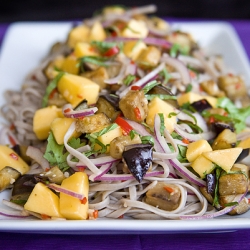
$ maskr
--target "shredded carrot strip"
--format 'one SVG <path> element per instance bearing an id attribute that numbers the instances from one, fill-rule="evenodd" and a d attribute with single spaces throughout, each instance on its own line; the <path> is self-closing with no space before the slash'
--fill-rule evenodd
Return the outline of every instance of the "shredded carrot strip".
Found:
<path id="1" fill-rule="evenodd" d="M 164 186 L 164 188 L 167 192 L 171 193 L 175 190 L 173 189 L 172 188 L 168 186 Z"/>

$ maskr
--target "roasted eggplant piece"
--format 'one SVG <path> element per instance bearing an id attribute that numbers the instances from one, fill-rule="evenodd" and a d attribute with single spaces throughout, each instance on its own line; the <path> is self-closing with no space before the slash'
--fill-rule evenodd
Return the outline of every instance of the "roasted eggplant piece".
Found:
<path id="1" fill-rule="evenodd" d="M 76 124 L 76 130 L 77 132 L 86 133 L 92 133 L 102 129 L 103 128 L 111 124 L 109 118 L 103 113 L 99 113 L 91 116 L 87 116 L 80 120 L 81 119 L 77 119 Z"/>
<path id="2" fill-rule="evenodd" d="M 148 92 L 149 95 L 154 95 L 152 94 L 161 95 L 161 94 L 164 95 L 175 96 L 171 91 L 171 90 L 161 85 L 157 85 Z M 179 108 L 179 106 L 177 102 L 177 100 L 163 100 L 167 102 L 176 108 Z"/>
<path id="3" fill-rule="evenodd" d="M 237 138 L 236 133 L 233 132 L 229 129 L 225 129 L 217 136 L 212 145 L 213 150 L 227 149 L 230 148 L 235 147 L 237 140 Z"/>
<path id="4" fill-rule="evenodd" d="M 65 178 L 64 174 L 63 173 L 59 168 L 58 166 L 55 166 L 53 167 L 43 174 L 44 177 L 47 177 L 50 182 L 58 184 L 61 184 L 62 182 Z"/>
<path id="5" fill-rule="evenodd" d="M 233 132 L 235 131 L 234 127 L 232 123 L 219 122 L 216 122 L 212 123 L 212 128 L 216 133 L 217 135 L 221 133 L 223 130 L 228 129 L 232 131 Z"/>
<path id="6" fill-rule="evenodd" d="M 126 146 L 124 151 L 122 154 L 124 164 L 125 164 L 131 173 L 135 178 L 138 182 L 141 182 L 144 176 L 151 166 L 152 165 L 153 155 L 153 146 L 150 144 L 139 144 L 134 145 Z"/>
<path id="7" fill-rule="evenodd" d="M 26 153 L 28 146 L 16 144 L 17 145 L 14 145 L 12 149 L 28 164 L 32 163 L 31 162 L 31 158 L 30 157 L 26 155 Z"/>
<path id="8" fill-rule="evenodd" d="M 218 84 L 219 88 L 225 92 L 227 97 L 234 100 L 238 98 L 243 97 L 247 95 L 247 91 L 245 83 L 243 79 L 239 76 L 228 74 L 230 75 L 220 76 L 218 79 Z"/>
<path id="9" fill-rule="evenodd" d="M 97 113 L 103 113 L 113 122 L 116 118 L 121 112 L 119 108 L 119 98 L 114 96 L 108 95 L 103 95 L 99 97 L 97 102 L 96 105 L 98 109 Z"/>
<path id="10" fill-rule="evenodd" d="M 145 201 L 146 203 L 156 207 L 160 209 L 168 211 L 172 211 L 176 209 L 179 205 L 181 194 L 179 188 L 175 185 L 171 184 L 167 184 L 163 182 L 158 182 L 153 188 L 148 191 L 147 190 Z"/>
<path id="11" fill-rule="evenodd" d="M 237 159 L 236 159 L 235 163 L 241 162 L 243 160 L 247 157 L 248 157 L 249 153 L 249 148 L 245 149 L 243 149 L 241 153 Z"/>
<path id="12" fill-rule="evenodd" d="M 38 180 L 34 175 L 30 175 L 26 174 L 17 179 L 13 186 L 12 192 L 11 201 L 18 204 L 25 204 L 25 203 L 27 200 L 34 187 L 38 181 Z"/>
<path id="13" fill-rule="evenodd" d="M 143 119 L 146 119 L 148 112 L 148 102 L 145 96 L 143 91 L 133 90 L 131 90 L 120 100 L 119 105 L 120 108 L 126 118 L 132 120 L 132 121 L 141 122 L 145 120 Z"/>
<path id="14" fill-rule="evenodd" d="M 224 91 L 221 91 L 218 87 L 218 86 L 216 82 L 212 80 L 207 80 L 209 81 L 204 81 L 200 83 L 200 85 L 203 91 L 205 91 L 208 95 L 216 97 L 221 97 L 225 96 L 225 95 Z"/>
<path id="15" fill-rule="evenodd" d="M 216 175 L 213 173 L 209 173 L 211 174 L 207 174 L 206 177 L 207 191 L 208 193 L 213 195 L 215 191 L 216 183 Z"/>
<path id="16" fill-rule="evenodd" d="M 210 109 L 212 108 L 211 104 L 205 99 L 201 99 L 203 100 L 196 101 L 191 104 L 191 105 L 197 112 L 201 113 L 205 110 Z"/>
<path id="17" fill-rule="evenodd" d="M 132 140 L 130 136 L 130 135 L 123 136 L 117 137 L 110 142 L 110 154 L 113 158 L 117 159 L 121 159 L 122 158 L 122 154 L 126 146 L 136 144 L 140 144 L 142 143 L 139 135 L 135 134 L 134 138 Z"/>
<path id="18" fill-rule="evenodd" d="M 13 168 L 9 166 L 7 166 L 1 170 L 0 173 L 0 192 L 8 188 L 11 188 L 13 183 L 17 180 L 20 175 L 21 175 L 20 172 L 19 172 Z"/>

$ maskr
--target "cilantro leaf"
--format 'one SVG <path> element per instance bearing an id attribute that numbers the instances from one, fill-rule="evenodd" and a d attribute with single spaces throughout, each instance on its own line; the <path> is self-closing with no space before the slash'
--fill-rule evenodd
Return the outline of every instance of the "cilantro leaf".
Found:
<path id="1" fill-rule="evenodd" d="M 48 104 L 49 97 L 53 90 L 56 89 L 58 83 L 61 78 L 65 73 L 64 72 L 60 72 L 48 85 L 46 89 L 45 94 L 42 101 L 42 107 L 46 107 Z"/>
<path id="2" fill-rule="evenodd" d="M 69 167 L 67 163 L 66 159 L 69 153 L 65 151 L 64 145 L 58 145 L 53 135 L 53 133 L 50 133 L 48 138 L 47 140 L 48 142 L 44 156 L 45 160 L 46 158 L 52 166 L 58 165 L 58 166 L 63 172 L 67 170 Z"/>

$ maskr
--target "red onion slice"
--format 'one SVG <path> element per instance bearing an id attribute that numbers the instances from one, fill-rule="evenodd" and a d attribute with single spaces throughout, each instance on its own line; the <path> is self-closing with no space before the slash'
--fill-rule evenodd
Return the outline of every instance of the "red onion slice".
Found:
<path id="1" fill-rule="evenodd" d="M 186 85 L 190 83 L 191 81 L 190 75 L 188 70 L 186 66 L 181 61 L 166 54 L 163 54 L 162 59 L 161 61 L 173 67 L 180 73 L 182 80 L 183 84 Z"/>
<path id="2" fill-rule="evenodd" d="M 49 163 L 43 156 L 43 154 L 41 150 L 32 146 L 30 146 L 27 148 L 26 155 L 28 156 L 34 160 L 41 166 L 44 171 L 45 171 L 45 170 L 50 168 L 50 164 Z"/>
<path id="3" fill-rule="evenodd" d="M 60 192 L 68 195 L 78 199 L 81 200 L 86 197 L 84 195 L 73 191 L 62 187 L 56 184 L 48 184 L 47 186 L 52 189 L 58 192 Z"/>
<path id="4" fill-rule="evenodd" d="M 94 166 L 100 166 L 108 164 L 111 164 L 115 162 L 120 161 L 120 159 L 116 159 L 110 156 L 102 156 L 104 157 L 99 157 L 94 159 L 90 159 L 90 161 L 94 164 L 96 165 Z M 85 167 L 87 166 L 83 165 L 84 164 L 80 162 L 75 165 L 78 167 Z"/>
<path id="5" fill-rule="evenodd" d="M 165 64 L 163 63 L 161 63 L 161 64 L 149 73 L 139 80 L 131 85 L 120 93 L 119 95 L 120 97 L 121 98 L 126 95 L 131 88 L 133 86 L 137 86 L 141 87 L 142 85 L 146 83 L 153 78 L 160 72 L 165 68 Z"/>
<path id="6" fill-rule="evenodd" d="M 78 111 L 73 110 L 71 104 L 68 104 L 64 105 L 64 106 L 62 110 L 65 117 L 70 118 L 79 118 L 87 116 L 94 115 L 95 111 L 96 113 L 98 109 L 97 107 L 87 108 L 89 109 L 76 110 Z"/>

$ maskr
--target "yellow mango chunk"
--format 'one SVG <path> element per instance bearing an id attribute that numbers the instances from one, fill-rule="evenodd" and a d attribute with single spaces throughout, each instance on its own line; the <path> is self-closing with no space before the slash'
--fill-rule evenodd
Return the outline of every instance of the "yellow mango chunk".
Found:
<path id="1" fill-rule="evenodd" d="M 71 74 L 64 74 L 60 79 L 57 86 L 58 90 L 65 99 L 74 107 L 75 107 L 81 102 L 85 99 L 86 99 L 89 105 L 92 104 L 96 103 L 97 99 L 98 99 L 99 89 L 100 89 L 99 85 L 92 81 L 84 77 L 79 76 Z"/>
<path id="2" fill-rule="evenodd" d="M 65 118 L 58 118 L 54 119 L 52 123 L 51 124 L 51 130 L 57 143 L 60 145 L 64 143 L 64 137 L 67 131 L 71 125 L 75 120 L 74 118 L 67 118 L 63 117 Z M 72 137 L 77 138 L 81 135 L 81 133 L 75 131 L 70 138 L 71 139 Z"/>
<path id="3" fill-rule="evenodd" d="M 80 25 L 72 29 L 69 34 L 68 38 L 67 43 L 70 48 L 74 48 L 77 43 L 80 42 L 85 42 L 89 41 L 89 38 L 90 28 L 84 25 Z"/>
<path id="4" fill-rule="evenodd" d="M 217 98 L 210 96 L 203 96 L 192 92 L 188 92 L 188 93 L 183 94 L 177 97 L 177 101 L 180 106 L 181 106 L 186 103 L 191 103 L 204 99 L 206 99 L 213 108 L 216 108 L 217 104 Z"/>
<path id="5" fill-rule="evenodd" d="M 195 170 L 195 172 L 199 174 L 199 175 L 202 179 L 206 177 L 205 176 L 213 171 L 216 165 L 209 160 L 205 157 L 202 155 L 201 155 L 197 157 L 194 162 L 191 163 L 191 167 Z"/>
<path id="6" fill-rule="evenodd" d="M 143 38 L 147 37 L 148 33 L 148 29 L 145 22 L 141 20 L 139 20 L 131 19 L 127 24 L 126 28 L 122 31 L 121 36 L 125 37 L 138 38 Z"/>
<path id="7" fill-rule="evenodd" d="M 212 162 L 216 164 L 222 168 L 227 172 L 230 171 L 235 162 L 242 151 L 244 149 L 240 148 L 232 148 L 228 149 L 216 150 L 209 152 L 204 152 L 202 155 Z"/>
<path id="8" fill-rule="evenodd" d="M 33 120 L 33 130 L 36 135 L 38 139 L 43 140 L 47 139 L 50 131 L 50 127 L 52 122 L 55 118 L 62 117 L 63 117 L 62 110 L 53 105 L 44 108 L 38 109 L 35 113 Z"/>
<path id="9" fill-rule="evenodd" d="M 72 191 L 82 194 L 87 198 L 87 202 L 84 204 L 77 198 L 68 195 L 63 193 L 60 193 L 60 212 L 66 219 L 70 219 L 75 220 L 82 219 L 84 220 L 88 218 L 88 201 L 89 183 L 87 174 L 83 172 L 77 172 L 75 173 L 69 177 L 63 180 L 61 187 L 65 188 Z"/>
<path id="10" fill-rule="evenodd" d="M 34 212 L 44 215 L 47 215 L 53 217 L 64 217 L 60 214 L 59 209 L 59 197 L 45 185 L 41 183 L 37 183 L 31 193 L 27 201 L 24 206 L 25 209 Z"/>
<path id="11" fill-rule="evenodd" d="M 250 137 L 248 138 L 247 138 L 243 140 L 239 143 L 237 147 L 239 147 L 245 149 L 250 148 Z"/>
<path id="12" fill-rule="evenodd" d="M 171 133 L 174 131 L 174 125 L 177 123 L 176 116 L 172 116 L 170 119 L 168 116 L 170 113 L 174 112 L 174 107 L 166 102 L 157 97 L 155 97 L 149 102 L 148 107 L 148 116 L 147 114 L 146 122 L 150 127 L 154 127 L 154 119 L 156 114 L 162 113 L 164 117 L 164 123 L 167 130 Z"/>
<path id="13" fill-rule="evenodd" d="M 122 130 L 120 126 L 117 126 L 117 127 L 112 130 L 111 130 L 108 132 L 96 138 L 100 141 L 100 142 L 106 146 L 107 144 L 111 144 L 110 143 L 113 139 L 117 137 L 122 136 Z M 101 146 L 97 144 L 95 146 L 95 150 L 97 150 L 101 148 Z M 109 152 L 109 147 L 107 147 L 107 152 Z"/>
<path id="14" fill-rule="evenodd" d="M 99 53 L 95 51 L 94 47 L 90 44 L 86 42 L 80 42 L 82 43 L 77 43 L 74 49 L 74 53 L 77 58 L 80 58 L 86 56 L 99 56 Z"/>
<path id="15" fill-rule="evenodd" d="M 186 154 L 186 158 L 187 158 L 189 162 L 193 162 L 198 156 L 205 152 L 213 151 L 212 150 L 212 148 L 209 143 L 205 140 L 200 140 L 193 142 L 189 144 L 188 143 Z"/>
<path id="16" fill-rule="evenodd" d="M 77 75 L 79 71 L 79 67 L 77 66 L 79 62 L 77 60 L 76 56 L 72 55 L 70 55 L 66 57 L 63 62 L 61 66 L 61 69 L 66 72 L 68 73 Z"/>
<path id="17" fill-rule="evenodd" d="M 90 41 L 104 41 L 106 38 L 106 34 L 104 28 L 103 28 L 101 23 L 98 21 L 96 22 L 95 22 L 90 31 L 89 40 Z"/>
<path id="18" fill-rule="evenodd" d="M 0 169 L 1 171 L 4 167 L 9 166 L 21 173 L 22 175 L 29 171 L 29 167 L 25 161 L 10 148 L 9 147 L 4 145 L 0 145 Z"/>
<path id="19" fill-rule="evenodd" d="M 147 48 L 146 44 L 142 41 L 129 41 L 124 43 L 123 51 L 125 55 L 135 61 L 143 50 Z"/>

